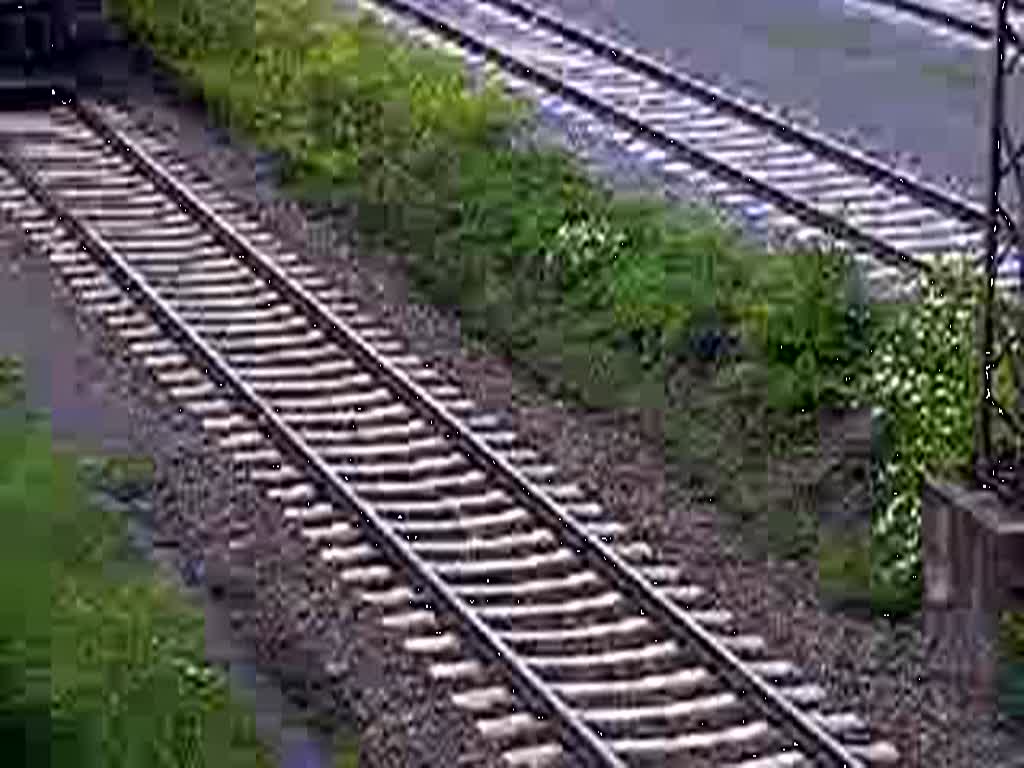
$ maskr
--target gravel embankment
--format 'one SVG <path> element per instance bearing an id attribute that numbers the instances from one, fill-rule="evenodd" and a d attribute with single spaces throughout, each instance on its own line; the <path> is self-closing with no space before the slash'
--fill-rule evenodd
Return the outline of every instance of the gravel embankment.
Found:
<path id="1" fill-rule="evenodd" d="M 132 73 L 110 53 L 105 57 L 108 71 L 124 72 L 119 81 L 107 83 L 107 92 L 131 96 L 139 119 L 165 130 L 178 141 L 180 150 L 250 204 L 270 227 L 321 262 L 338 282 L 360 297 L 373 297 L 380 315 L 406 338 L 414 351 L 439 361 L 482 406 L 505 415 L 512 426 L 549 454 L 621 518 L 635 522 L 656 548 L 714 589 L 744 620 L 745 628 L 766 634 L 773 650 L 794 659 L 813 671 L 839 699 L 866 714 L 905 751 L 907 766 L 1000 766 L 1024 752 L 1024 742 L 1012 742 L 983 703 L 969 701 L 947 673 L 946 663 L 916 621 L 894 630 L 883 621 L 871 622 L 831 615 L 818 608 L 814 569 L 749 555 L 726 531 L 713 506 L 701 502 L 681 477 L 667 477 L 657 440 L 628 413 L 587 413 L 544 397 L 508 360 L 462 343 L 457 317 L 411 301 L 399 268 L 392 260 L 354 254 L 343 223 L 312 225 L 295 205 L 273 191 L 258 154 L 225 143 L 196 108 L 173 102 L 155 92 L 145 73 Z M 323 592 L 306 596 L 314 606 L 332 606 L 329 624 L 317 625 L 312 638 L 302 632 L 314 618 L 300 619 L 279 584 L 306 594 L 299 565 L 276 570 L 256 601 L 243 594 L 239 600 L 265 612 L 247 624 L 260 635 L 265 658 L 290 658 L 308 670 L 303 650 L 281 654 L 279 647 L 305 648 L 307 641 L 335 638 L 339 648 L 351 648 L 364 636 L 344 619 L 351 604 L 326 585 Z M 167 456 L 178 450 L 200 451 L 201 441 L 186 424 L 177 431 L 162 427 L 159 405 L 151 405 L 147 419 Z M 217 510 L 230 493 L 220 481 L 201 495 L 204 509 Z M 267 516 L 260 516 L 266 529 L 258 544 L 271 552 L 284 534 Z M 200 518 L 179 515 L 175 527 L 199 535 L 192 523 Z M 382 667 L 394 663 L 388 654 L 374 653 L 372 643 L 368 652 Z M 378 725 L 364 730 L 368 749 L 375 749 Z M 391 691 L 404 689 L 400 683 L 372 696 L 390 704 Z M 167 482 L 181 483 L 179 474 L 171 472 Z"/>

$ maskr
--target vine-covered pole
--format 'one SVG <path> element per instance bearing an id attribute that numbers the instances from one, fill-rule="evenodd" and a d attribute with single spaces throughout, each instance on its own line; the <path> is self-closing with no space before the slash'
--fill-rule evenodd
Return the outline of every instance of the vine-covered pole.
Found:
<path id="1" fill-rule="evenodd" d="M 996 405 L 993 392 L 993 375 L 997 361 L 997 321 L 996 282 L 1002 260 L 1016 255 L 1020 271 L 1020 297 L 1024 302 L 1024 143 L 1019 146 L 1014 140 L 1007 117 L 1007 81 L 1018 65 L 1024 52 L 1024 30 L 1015 30 L 1009 22 L 1009 0 L 994 0 L 996 17 L 988 131 L 988 174 L 987 207 L 989 225 L 986 234 L 984 250 L 986 278 L 980 310 L 979 367 L 980 384 L 975 441 L 975 473 L 984 484 L 996 484 L 993 436 L 993 414 Z M 1010 185 L 1016 185 L 1016 206 L 1011 202 Z M 1017 404 L 1004 403 L 1001 408 L 1013 407 Z M 1005 343 L 1000 350 L 1006 354 Z"/>

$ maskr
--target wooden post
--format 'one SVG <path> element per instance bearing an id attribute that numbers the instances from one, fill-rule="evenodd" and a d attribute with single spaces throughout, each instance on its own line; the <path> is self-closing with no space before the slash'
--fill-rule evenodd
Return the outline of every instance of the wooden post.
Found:
<path id="1" fill-rule="evenodd" d="M 1024 606 L 1024 524 L 1009 505 L 990 492 L 966 489 L 927 477 L 922 490 L 922 541 L 924 552 L 924 590 L 926 609 L 936 617 L 933 623 L 957 649 L 966 652 L 964 673 L 974 689 L 992 692 L 995 680 L 997 657 L 995 646 L 1000 612 Z M 953 618 L 943 623 L 942 616 Z"/>

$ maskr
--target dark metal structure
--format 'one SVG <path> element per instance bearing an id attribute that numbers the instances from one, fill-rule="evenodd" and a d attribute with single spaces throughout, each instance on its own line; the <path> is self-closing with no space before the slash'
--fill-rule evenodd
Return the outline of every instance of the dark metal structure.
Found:
<path id="1" fill-rule="evenodd" d="M 75 0 L 0 0 L 0 65 L 15 66 L 19 64 L 30 74 L 38 67 L 51 65 L 62 60 L 72 52 L 77 39 L 77 20 L 79 3 Z"/>
<path id="2" fill-rule="evenodd" d="M 52 103 L 56 93 L 78 90 L 83 74 L 82 65 L 91 50 L 108 42 L 108 28 L 104 19 L 104 0 L 0 0 L 0 107 L 34 108 Z"/>
<path id="3" fill-rule="evenodd" d="M 975 473 L 984 486 L 991 487 L 1024 511 L 1024 427 L 1024 286 L 1008 296 L 996 290 L 996 278 L 1006 263 L 1015 264 L 1024 278 L 1024 136 L 1014 136 L 1008 116 L 1011 77 L 1024 77 L 1024 29 L 1015 29 L 1009 20 L 1010 0 L 993 0 L 997 5 L 988 143 L 989 151 L 988 222 L 985 250 L 987 280 L 981 306 L 980 361 L 980 391 L 975 453 Z M 998 370 L 1005 378 L 998 392 L 992 377 Z"/>

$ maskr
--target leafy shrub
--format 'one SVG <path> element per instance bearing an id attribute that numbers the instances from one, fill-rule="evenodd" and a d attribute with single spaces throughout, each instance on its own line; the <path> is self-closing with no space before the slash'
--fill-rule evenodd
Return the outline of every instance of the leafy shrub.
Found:
<path id="1" fill-rule="evenodd" d="M 1000 625 L 1000 635 L 1002 650 L 1008 656 L 1016 660 L 1024 661 L 1024 612 L 1005 612 L 1001 618 Z"/>
<path id="2" fill-rule="evenodd" d="M 821 536 L 819 543 L 819 576 L 821 586 L 826 595 L 867 602 L 871 601 L 871 569 L 870 544 L 856 537 L 828 533 Z"/>
<path id="3" fill-rule="evenodd" d="M 625 250 L 625 233 L 612 231 L 607 220 L 592 220 L 582 217 L 576 220 L 566 221 L 560 226 L 543 255 L 545 271 L 561 290 L 572 289 L 594 273 L 610 266 Z"/>
<path id="4" fill-rule="evenodd" d="M 0 514 L 6 534 L 0 538 L 0 749 L 9 765 L 98 766 L 270 766 L 269 755 L 255 739 L 252 723 L 231 704 L 224 675 L 205 666 L 201 617 L 182 602 L 169 587 L 147 577 L 140 564 L 117 570 L 115 579 L 109 566 L 120 549 L 121 524 L 114 515 L 84 504 L 72 457 L 54 451 L 45 421 L 27 419 L 0 427 Z"/>
<path id="5" fill-rule="evenodd" d="M 693 351 L 693 338 L 722 333 L 739 318 L 739 289 L 745 285 L 748 299 L 771 287 L 774 303 L 763 342 L 773 344 L 787 322 L 780 314 L 796 292 L 806 318 L 835 298 L 825 290 L 786 282 L 805 279 L 805 270 L 785 271 L 782 258 L 768 259 L 739 244 L 738 238 L 702 212 L 673 210 L 657 202 L 618 199 L 594 184 L 564 152 L 510 148 L 507 139 L 523 118 L 522 108 L 490 86 L 471 91 L 459 63 L 433 50 L 396 44 L 370 20 L 331 19 L 320 4 L 303 0 L 280 4 L 256 0 L 243 15 L 235 1 L 220 5 L 204 0 L 171 0 L 156 7 L 146 0 L 115 0 L 120 15 L 179 70 L 196 82 L 222 118 L 287 159 L 289 179 L 311 199 L 355 206 L 362 235 L 409 253 L 414 274 L 436 299 L 461 307 L 471 327 L 496 325 L 519 350 L 559 347 L 587 362 L 586 376 L 598 369 L 625 369 L 636 362 L 650 381 Z M 819 359 L 831 353 L 827 329 L 811 338 L 814 355 L 796 355 L 803 368 L 794 377 L 811 394 L 779 402 L 787 408 L 826 394 L 817 384 Z M 537 313 L 522 310 L 524 301 L 549 301 L 548 309 Z M 780 357 L 780 372 L 788 377 L 790 361 Z"/>
<path id="6" fill-rule="evenodd" d="M 10 406 L 20 402 L 24 393 L 22 368 L 20 363 L 17 359 L 9 357 L 0 357 L 0 407 Z"/>
<path id="7" fill-rule="evenodd" d="M 747 290 L 748 300 L 742 308 L 744 335 L 755 344 L 768 363 L 771 382 L 768 392 L 769 404 L 781 411 L 807 411 L 825 403 L 838 405 L 851 399 L 853 391 L 851 371 L 865 352 L 869 341 L 870 313 L 867 306 L 856 301 L 854 292 L 859 275 L 845 253 L 816 250 L 807 252 L 772 254 L 752 276 Z"/>
<path id="8" fill-rule="evenodd" d="M 743 243 L 737 233 L 727 230 L 708 213 L 695 208 L 672 210 L 641 201 L 624 201 L 616 210 L 630 247 L 628 257 L 616 259 L 611 277 L 615 315 L 619 323 L 631 336 L 648 365 L 665 364 L 669 370 L 677 361 L 687 359 L 692 352 L 689 342 L 697 332 L 709 326 L 728 327 L 739 316 L 736 306 L 739 289 L 750 274 L 760 255 Z"/>
<path id="9" fill-rule="evenodd" d="M 994 410 L 992 422 L 995 459 L 1013 467 L 1020 467 L 1024 460 L 1024 436 L 1012 428 L 1009 422 L 1016 418 L 1016 423 L 1024 425 L 1024 308 L 1018 303 L 1004 300 L 999 303 L 995 355 L 996 363 L 992 371 L 992 392 L 997 406 Z"/>
<path id="10" fill-rule="evenodd" d="M 961 268 L 946 268 L 938 271 L 934 279 L 921 278 L 917 300 L 895 309 L 879 329 L 861 381 L 863 399 L 881 409 L 886 437 L 885 454 L 875 483 L 880 495 L 873 520 L 873 555 L 879 587 L 918 592 L 920 572 L 920 489 L 926 470 L 941 474 L 960 473 L 971 459 L 974 411 L 977 401 L 975 304 L 980 286 L 978 277 Z"/>

